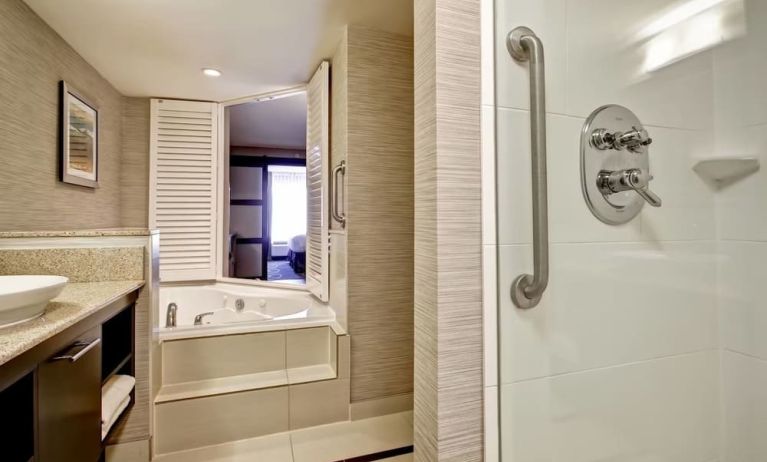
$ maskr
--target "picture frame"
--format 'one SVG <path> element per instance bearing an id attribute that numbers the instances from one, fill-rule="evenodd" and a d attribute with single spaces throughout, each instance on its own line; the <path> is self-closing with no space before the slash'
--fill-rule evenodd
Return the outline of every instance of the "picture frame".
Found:
<path id="1" fill-rule="evenodd" d="M 98 109 L 84 97 L 74 88 L 62 80 L 60 84 L 60 151 L 59 155 L 60 173 L 60 180 L 65 183 L 91 188 L 99 188 L 99 118 Z"/>

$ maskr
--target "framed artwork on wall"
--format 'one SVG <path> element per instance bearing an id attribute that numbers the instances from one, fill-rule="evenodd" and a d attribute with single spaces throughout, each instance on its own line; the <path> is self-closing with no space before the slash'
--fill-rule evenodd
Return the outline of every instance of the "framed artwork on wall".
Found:
<path id="1" fill-rule="evenodd" d="M 60 88 L 60 180 L 66 183 L 93 188 L 98 188 L 98 109 L 81 96 L 79 92 L 65 82 L 61 80 Z"/>

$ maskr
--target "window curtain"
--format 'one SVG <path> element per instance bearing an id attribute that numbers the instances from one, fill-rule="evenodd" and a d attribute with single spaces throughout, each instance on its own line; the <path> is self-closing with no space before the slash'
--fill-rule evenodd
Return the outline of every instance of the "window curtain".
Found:
<path id="1" fill-rule="evenodd" d="M 302 167 L 287 168 L 283 167 L 270 172 L 271 190 L 271 242 L 286 241 L 297 235 L 306 235 L 307 208 L 306 168 Z"/>

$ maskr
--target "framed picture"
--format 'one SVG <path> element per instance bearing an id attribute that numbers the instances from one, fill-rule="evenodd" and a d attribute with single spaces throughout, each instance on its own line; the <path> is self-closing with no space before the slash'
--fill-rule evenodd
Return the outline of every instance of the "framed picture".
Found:
<path id="1" fill-rule="evenodd" d="M 96 107 L 88 102 L 81 94 L 62 80 L 60 86 L 60 112 L 61 116 L 60 137 L 60 170 L 62 182 L 93 188 L 98 188 L 98 111 Z"/>

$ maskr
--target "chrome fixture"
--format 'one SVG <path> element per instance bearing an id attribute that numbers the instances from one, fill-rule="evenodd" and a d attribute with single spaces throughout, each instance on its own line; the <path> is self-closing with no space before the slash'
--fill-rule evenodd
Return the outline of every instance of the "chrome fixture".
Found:
<path id="1" fill-rule="evenodd" d="M 239 312 L 243 311 L 245 307 L 245 303 L 243 299 L 239 298 L 240 299 L 236 299 L 235 304 L 235 308 L 237 312 Z"/>
<path id="2" fill-rule="evenodd" d="M 196 315 L 194 319 L 194 325 L 197 326 L 202 325 L 202 323 L 204 319 L 204 317 L 209 316 L 214 314 L 214 312 L 207 312 Z"/>
<path id="3" fill-rule="evenodd" d="M 612 172 L 603 171 L 599 173 L 597 180 L 600 190 L 603 195 L 607 195 L 632 190 L 637 192 L 646 202 L 655 207 L 661 207 L 662 201 L 658 196 L 648 189 L 649 182 L 653 177 L 639 169 L 630 169 Z"/>
<path id="4" fill-rule="evenodd" d="M 606 105 L 595 110 L 585 122 L 581 135 L 581 173 L 582 189 L 586 203 L 593 214 L 604 223 L 615 225 L 626 223 L 635 217 L 641 210 L 645 202 L 654 207 L 660 207 L 663 201 L 649 189 L 649 183 L 653 179 L 649 169 L 649 146 L 653 141 L 634 113 L 625 107 L 617 105 Z"/>
<path id="5" fill-rule="evenodd" d="M 339 186 L 339 174 L 345 178 L 346 172 L 346 163 L 343 159 L 338 165 L 333 168 L 331 178 L 332 176 L 332 192 L 331 215 L 343 227 L 345 227 L 346 221 L 345 211 L 339 211 L 341 201 L 339 197 L 339 191 L 342 191 L 342 187 Z"/>
<path id="6" fill-rule="evenodd" d="M 533 235 L 534 274 L 521 274 L 512 282 L 511 297 L 517 308 L 532 308 L 538 304 L 548 284 L 549 272 L 548 245 L 547 177 L 546 156 L 545 72 L 543 44 L 533 31 L 525 27 L 517 27 L 507 35 L 507 49 L 514 60 L 521 62 L 529 61 L 530 85 L 531 148 L 532 164 Z"/>
<path id="7" fill-rule="evenodd" d="M 67 360 L 73 363 L 77 361 L 87 353 L 101 343 L 101 338 L 95 338 L 89 342 L 85 341 L 75 343 L 70 350 L 62 354 L 52 357 L 51 361 Z"/>
<path id="8" fill-rule="evenodd" d="M 591 143 L 596 148 L 600 150 L 614 149 L 619 150 L 627 149 L 632 152 L 639 154 L 643 153 L 643 147 L 648 146 L 653 142 L 646 130 L 642 128 L 632 127 L 632 129 L 626 132 L 610 132 L 606 129 L 595 129 L 592 133 Z"/>
<path id="9" fill-rule="evenodd" d="M 177 308 L 178 308 L 176 303 L 169 303 L 167 307 L 166 314 L 166 327 L 176 327 L 177 323 Z"/>

